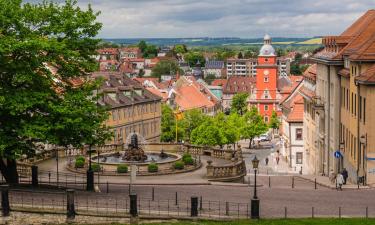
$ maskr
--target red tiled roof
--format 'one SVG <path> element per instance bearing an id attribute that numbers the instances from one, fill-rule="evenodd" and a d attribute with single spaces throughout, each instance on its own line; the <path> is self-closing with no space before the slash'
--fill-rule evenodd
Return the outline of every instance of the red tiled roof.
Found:
<path id="1" fill-rule="evenodd" d="M 299 92 L 303 95 L 307 97 L 312 98 L 315 96 L 315 92 L 312 91 L 303 86 L 299 89 Z"/>
<path id="2" fill-rule="evenodd" d="M 344 77 L 349 78 L 350 77 L 350 73 L 349 69 L 345 68 L 341 69 L 338 73 L 340 75 Z"/>
<path id="3" fill-rule="evenodd" d="M 211 85 L 214 86 L 220 86 L 224 87 L 226 84 L 227 83 L 227 79 L 216 79 L 212 81 Z"/>
<path id="4" fill-rule="evenodd" d="M 316 79 L 317 68 L 317 64 L 313 64 L 311 65 L 307 68 L 303 74 L 304 77 L 315 81 Z"/>
<path id="5" fill-rule="evenodd" d="M 100 54 L 108 53 L 111 54 L 118 54 L 118 49 L 116 48 L 101 48 L 103 49 L 99 49 L 96 51 Z"/>
<path id="6" fill-rule="evenodd" d="M 165 102 L 168 100 L 168 93 L 166 91 L 162 91 L 158 89 L 152 88 L 145 88 L 149 91 L 155 95 L 156 95 L 162 98 L 162 101 Z"/>
<path id="7" fill-rule="evenodd" d="M 250 93 L 251 91 L 251 89 L 255 88 L 256 77 L 242 76 L 230 76 L 228 79 L 226 84 L 224 88 L 223 89 L 223 93 L 230 94 L 234 94 L 243 92 Z"/>
<path id="8" fill-rule="evenodd" d="M 290 111 L 287 117 L 286 121 L 289 122 L 303 122 L 304 107 L 303 96 L 298 93 L 296 93 L 293 97 L 283 104 L 284 107 L 290 109 Z"/>
<path id="9" fill-rule="evenodd" d="M 375 64 L 373 65 L 368 69 L 364 72 L 358 76 L 356 77 L 356 81 L 358 81 L 360 83 L 368 83 L 375 84 Z"/>

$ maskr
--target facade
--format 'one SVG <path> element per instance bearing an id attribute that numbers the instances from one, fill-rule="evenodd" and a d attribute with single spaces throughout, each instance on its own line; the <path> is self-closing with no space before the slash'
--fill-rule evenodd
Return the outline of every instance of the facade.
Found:
<path id="1" fill-rule="evenodd" d="M 328 171 L 339 171 L 343 168 L 347 169 L 349 173 L 349 180 L 357 182 L 359 178 L 366 183 L 371 184 L 375 184 L 375 157 L 374 126 L 375 122 L 372 114 L 368 113 L 375 108 L 375 102 L 369 99 L 374 98 L 375 44 L 375 10 L 369 10 L 339 36 L 329 36 L 323 38 L 324 49 L 315 55 L 314 59 L 317 63 L 318 67 L 317 72 L 317 85 L 315 107 L 321 115 L 318 120 L 319 121 L 318 128 L 324 153 L 323 160 L 323 170 L 326 175 Z M 340 151 L 342 157 L 334 158 L 333 151 Z"/>
<path id="2" fill-rule="evenodd" d="M 211 75 L 215 76 L 215 78 L 220 78 L 224 76 L 225 74 L 225 70 L 224 61 L 216 61 L 210 60 L 212 61 L 206 61 L 204 69 L 203 68 L 204 77 Z"/>
<path id="3" fill-rule="evenodd" d="M 124 47 L 119 49 L 119 58 L 123 60 L 124 59 L 134 59 L 141 58 L 142 56 L 140 49 L 137 47 Z"/>
<path id="4" fill-rule="evenodd" d="M 232 59 L 227 59 L 226 72 L 228 77 L 231 76 L 256 76 L 257 72 L 258 60 L 254 58 L 246 59 L 236 59 L 230 58 Z M 290 73 L 290 65 L 291 59 L 286 57 L 277 57 L 276 59 L 277 71 L 279 76 L 288 76 Z"/>
<path id="5" fill-rule="evenodd" d="M 279 111 L 277 107 L 280 101 L 281 97 L 279 94 L 277 86 L 278 80 L 278 68 L 275 51 L 271 44 L 271 39 L 269 35 L 264 36 L 264 44 L 261 49 L 258 57 L 256 81 L 256 89 L 249 98 L 249 102 L 250 106 L 254 106 L 258 108 L 259 113 L 263 116 L 265 122 L 268 123 L 271 117 L 273 111 Z"/>
<path id="6" fill-rule="evenodd" d="M 299 93 L 303 96 L 304 100 L 303 132 L 304 146 L 303 170 L 305 174 L 311 174 L 318 175 L 323 172 L 319 170 L 321 163 L 320 161 L 322 152 L 318 148 L 318 142 L 317 117 L 318 119 L 317 112 L 313 106 L 315 97 L 316 83 L 316 69 L 317 65 L 313 64 L 304 72 L 303 77 L 304 77 L 303 86 L 299 89 Z"/>
<path id="7" fill-rule="evenodd" d="M 249 95 L 253 94 L 253 92 L 255 88 L 255 84 L 256 80 L 254 77 L 246 76 L 232 76 L 228 78 L 226 82 L 214 82 L 219 84 L 220 83 L 224 84 L 223 88 L 222 101 L 222 108 L 226 111 L 227 111 L 231 108 L 232 100 L 233 96 L 238 93 L 248 93 Z"/>
<path id="8" fill-rule="evenodd" d="M 132 132 L 136 132 L 146 141 L 153 142 L 157 142 L 160 140 L 161 130 L 161 98 L 153 94 L 149 91 L 143 88 L 142 85 L 119 72 L 98 72 L 91 74 L 94 78 L 99 77 L 103 77 L 105 81 L 100 89 L 104 94 L 103 98 L 98 101 L 98 103 L 109 107 L 109 112 L 110 116 L 106 122 L 106 125 L 112 128 L 114 133 L 114 139 L 109 143 L 116 144 L 124 144 L 127 142 L 127 138 Z"/>

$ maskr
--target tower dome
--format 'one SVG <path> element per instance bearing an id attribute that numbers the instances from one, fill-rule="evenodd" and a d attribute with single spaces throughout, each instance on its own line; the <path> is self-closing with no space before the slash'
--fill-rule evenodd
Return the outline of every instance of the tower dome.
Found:
<path id="1" fill-rule="evenodd" d="M 271 42 L 272 39 L 271 38 L 267 33 L 264 37 L 264 44 L 260 50 L 260 52 L 259 56 L 276 56 L 275 51 L 276 50 L 272 47 Z"/>

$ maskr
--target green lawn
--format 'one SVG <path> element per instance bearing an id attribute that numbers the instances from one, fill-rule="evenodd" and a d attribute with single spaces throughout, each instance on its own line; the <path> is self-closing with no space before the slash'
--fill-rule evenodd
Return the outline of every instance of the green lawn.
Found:
<path id="1" fill-rule="evenodd" d="M 255 221 L 246 220 L 236 221 L 227 221 L 229 222 L 222 221 L 218 222 L 210 221 L 184 222 L 153 224 L 151 225 L 168 225 L 166 224 L 175 225 L 232 225 L 375 225 L 375 219 L 332 219 L 328 218 L 326 219 L 270 219 Z"/>

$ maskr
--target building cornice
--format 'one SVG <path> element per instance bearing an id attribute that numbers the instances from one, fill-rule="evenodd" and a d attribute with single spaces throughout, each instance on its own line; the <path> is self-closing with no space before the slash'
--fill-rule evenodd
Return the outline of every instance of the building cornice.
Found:
<path id="1" fill-rule="evenodd" d="M 317 63 L 328 65 L 344 65 L 344 61 L 342 60 L 335 60 L 323 58 L 311 57 L 311 60 Z"/>

